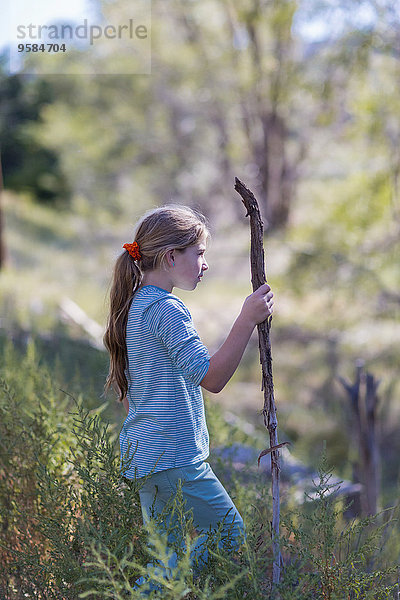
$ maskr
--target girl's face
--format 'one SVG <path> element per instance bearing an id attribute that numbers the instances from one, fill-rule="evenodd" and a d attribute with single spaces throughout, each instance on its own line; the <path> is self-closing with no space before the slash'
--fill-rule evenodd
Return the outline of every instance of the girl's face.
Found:
<path id="1" fill-rule="evenodd" d="M 174 281 L 173 286 L 185 290 L 190 291 L 194 290 L 199 282 L 200 282 L 204 272 L 209 268 L 204 256 L 206 249 L 206 245 L 205 240 L 201 240 L 197 243 L 188 247 L 182 251 L 173 251 L 173 257 L 174 265 L 171 272 Z"/>

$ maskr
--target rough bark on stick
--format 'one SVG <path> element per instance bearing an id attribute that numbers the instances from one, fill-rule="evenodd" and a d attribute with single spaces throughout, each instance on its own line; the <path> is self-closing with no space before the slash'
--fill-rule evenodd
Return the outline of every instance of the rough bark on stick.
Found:
<path id="1" fill-rule="evenodd" d="M 273 568 L 273 584 L 279 584 L 281 559 L 279 537 L 280 511 L 280 490 L 279 486 L 280 472 L 280 458 L 279 447 L 284 444 L 278 444 L 276 407 L 274 397 L 270 335 L 272 315 L 258 325 L 260 361 L 262 366 L 262 389 L 264 393 L 264 405 L 263 409 L 264 423 L 269 432 L 270 448 L 262 452 L 260 457 L 268 452 L 271 456 L 272 497 L 273 503 L 272 533 L 273 553 L 274 557 Z M 263 241 L 263 226 L 257 201 L 252 193 L 239 179 L 235 177 L 235 189 L 240 195 L 247 212 L 246 216 L 250 216 L 251 240 L 251 249 L 250 254 L 253 292 L 266 282 Z"/>

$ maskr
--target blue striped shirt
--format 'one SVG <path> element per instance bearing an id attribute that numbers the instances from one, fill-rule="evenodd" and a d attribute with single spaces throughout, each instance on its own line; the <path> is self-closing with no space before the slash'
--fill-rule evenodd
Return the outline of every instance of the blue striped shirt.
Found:
<path id="1" fill-rule="evenodd" d="M 179 298 L 163 289 L 152 285 L 145 285 L 135 293 L 129 311 L 126 333 L 128 364 L 127 368 L 129 412 L 120 432 L 122 471 L 127 478 L 139 477 L 166 469 L 193 464 L 206 458 L 209 453 L 209 437 L 206 423 L 202 392 L 199 385 L 209 367 L 209 353 L 196 332 L 189 310 Z"/>

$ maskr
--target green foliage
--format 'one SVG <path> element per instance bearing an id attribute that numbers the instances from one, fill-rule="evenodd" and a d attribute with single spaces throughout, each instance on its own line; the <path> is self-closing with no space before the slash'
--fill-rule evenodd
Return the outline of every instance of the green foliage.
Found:
<path id="1" fill-rule="evenodd" d="M 49 202 L 64 200 L 68 197 L 69 187 L 65 178 L 60 169 L 58 157 L 47 145 L 41 144 L 31 129 L 32 125 L 40 123 L 40 113 L 44 106 L 54 101 L 53 90 L 49 82 L 43 79 L 29 79 L 20 75 L 6 76 L 0 56 L 0 104 L 2 109 L 0 115 L 1 165 L 4 171 L 4 182 L 6 187 L 11 190 L 27 192 L 40 201 Z"/>
<path id="2" fill-rule="evenodd" d="M 1 422 L 0 426 L 1 460 L 0 472 L 1 534 L 2 559 L 0 564 L 7 598 L 37 597 L 42 598 L 77 597 L 82 588 L 76 584 L 83 573 L 83 563 L 89 554 L 87 549 L 94 540 L 106 543 L 118 556 L 128 542 L 141 537 L 139 500 L 136 485 L 124 482 L 119 475 L 119 460 L 115 445 L 115 437 L 100 420 L 99 415 L 103 407 L 88 413 L 69 396 L 57 389 L 55 382 L 46 368 L 35 363 L 34 348 L 30 345 L 26 358 L 22 359 L 9 347 L 6 352 L 7 360 L 1 376 L 7 375 L 10 385 L 3 380 L 0 404 Z"/>
<path id="3" fill-rule="evenodd" d="M 38 331 L 27 332 L 18 328 L 16 323 L 12 332 L 0 333 L 0 353 L 2 357 L 2 371 L 4 377 L 17 395 L 23 392 L 28 399 L 27 405 L 32 404 L 32 398 L 39 393 L 43 382 L 43 377 L 46 377 L 46 387 L 42 388 L 42 392 L 52 398 L 60 396 L 60 390 L 64 390 L 80 399 L 82 395 L 82 390 L 85 390 L 85 407 L 89 409 L 96 408 L 103 393 L 105 376 L 108 371 L 108 356 L 105 351 L 93 347 L 83 340 L 70 338 L 61 326 L 49 336 L 40 335 Z M 111 421 L 118 415 L 118 404 L 104 404 L 103 414 Z M 17 374 L 16 364 L 22 363 L 25 380 Z M 51 400 L 57 404 L 58 400 Z"/>
<path id="4" fill-rule="evenodd" d="M 335 493 L 340 486 L 330 482 L 332 474 L 324 452 L 319 467 L 319 481 L 314 482 L 315 488 L 308 499 L 313 505 L 310 512 L 305 505 L 301 511 L 297 510 L 289 519 L 284 521 L 285 533 L 283 544 L 289 556 L 289 564 L 284 572 L 282 584 L 282 600 L 296 598 L 307 599 L 320 598 L 332 600 L 375 599 L 392 598 L 394 586 L 388 584 L 391 575 L 394 579 L 397 569 L 391 560 L 387 565 L 380 555 L 388 527 L 388 521 L 384 513 L 374 516 L 346 523 L 343 517 L 344 509 L 342 500 L 335 500 Z M 290 581 L 295 582 L 296 594 L 301 590 L 301 595 L 291 595 L 290 588 L 286 589 Z M 377 567 L 377 559 L 379 555 L 382 563 Z M 394 530 L 395 522 L 390 523 Z"/>
<path id="5" fill-rule="evenodd" d="M 88 411 L 68 394 L 62 393 L 47 368 L 39 363 L 31 344 L 23 358 L 9 346 L 3 362 L 0 401 L 0 582 L 0 594 L 8 600 L 21 600 L 26 597 L 50 600 L 89 598 L 136 599 L 147 589 L 152 598 L 207 600 L 271 597 L 303 600 L 320 599 L 391 598 L 395 567 L 393 557 L 398 551 L 396 523 L 382 516 L 345 524 L 343 506 L 333 498 L 329 467 L 323 460 L 310 502 L 294 512 L 282 505 L 283 525 L 281 545 L 285 565 L 279 589 L 271 590 L 272 553 L 270 533 L 271 507 L 268 488 L 262 483 L 245 487 L 236 480 L 230 483 L 230 492 L 239 502 L 246 525 L 247 536 L 239 550 L 232 548 L 230 533 L 222 535 L 222 528 L 210 533 L 202 544 L 209 552 L 208 564 L 198 573 L 189 559 L 196 537 L 191 516 L 179 488 L 164 512 L 143 528 L 139 498 L 139 482 L 126 480 L 120 476 L 118 445 L 110 428 L 101 418 L 101 409 Z M 145 577 L 142 585 L 135 584 L 139 576 Z M 391 553 L 380 550 L 387 542 Z"/>

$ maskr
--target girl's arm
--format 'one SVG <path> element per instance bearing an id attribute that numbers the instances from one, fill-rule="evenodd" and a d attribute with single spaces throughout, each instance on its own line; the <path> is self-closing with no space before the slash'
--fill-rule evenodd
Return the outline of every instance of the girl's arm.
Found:
<path id="1" fill-rule="evenodd" d="M 211 356 L 208 370 L 200 385 L 212 393 L 217 393 L 221 391 L 232 376 L 238 366 L 255 326 L 265 320 L 272 312 L 273 301 L 272 300 L 273 295 L 268 284 L 264 284 L 258 288 L 255 292 L 246 298 L 241 311 L 234 323 L 228 336 L 225 341 L 215 354 Z"/>
<path id="2" fill-rule="evenodd" d="M 122 402 L 126 411 L 127 415 L 129 412 L 129 402 L 126 396 L 125 398 L 123 398 Z"/>

